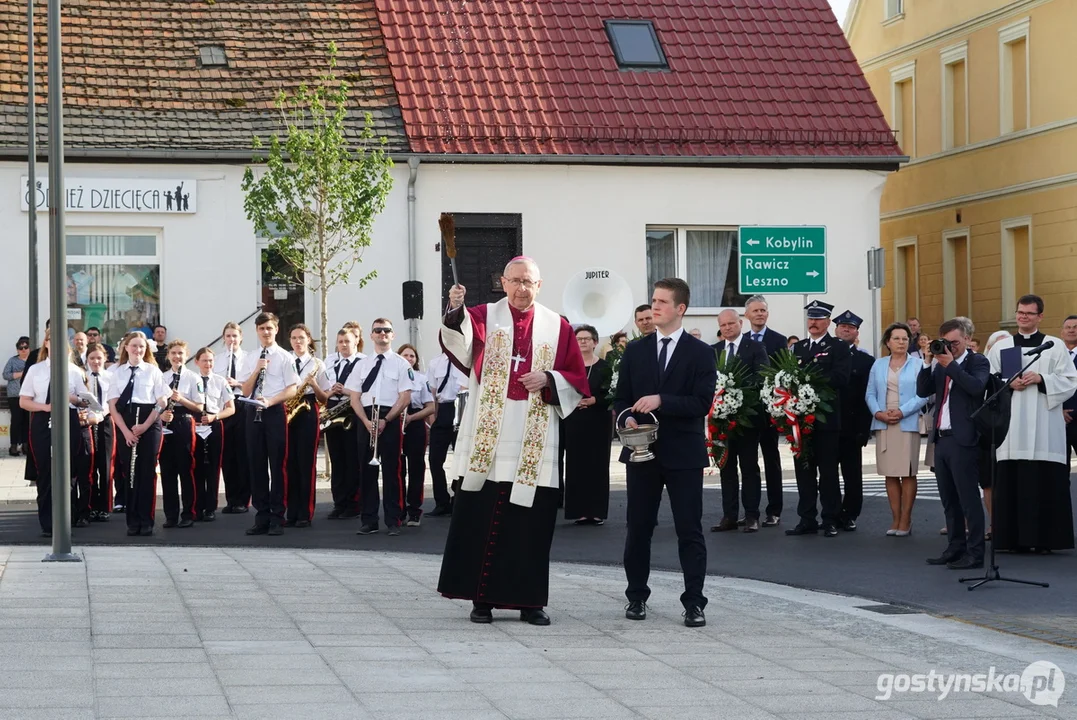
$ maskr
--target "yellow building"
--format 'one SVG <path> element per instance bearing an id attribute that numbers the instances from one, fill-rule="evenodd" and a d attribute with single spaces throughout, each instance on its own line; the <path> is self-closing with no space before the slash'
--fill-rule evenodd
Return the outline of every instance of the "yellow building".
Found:
<path id="1" fill-rule="evenodd" d="M 1046 306 L 1043 330 L 1057 334 L 1066 315 L 1077 312 L 1077 0 L 853 0 L 844 27 L 854 54 L 910 163 L 887 179 L 881 206 L 881 242 L 886 251 L 887 273 L 881 300 L 883 324 L 917 315 L 927 333 L 934 333 L 942 320 L 959 314 L 973 318 L 981 341 L 999 327 L 1012 330 L 1016 298 L 1029 291 L 1043 296 Z"/>

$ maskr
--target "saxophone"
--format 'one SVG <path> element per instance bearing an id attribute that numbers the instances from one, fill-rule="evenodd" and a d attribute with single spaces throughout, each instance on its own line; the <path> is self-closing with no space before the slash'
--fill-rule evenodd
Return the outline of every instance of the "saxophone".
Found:
<path id="1" fill-rule="evenodd" d="M 310 373 L 305 377 L 303 381 L 297 389 L 296 394 L 285 402 L 286 417 L 288 424 L 300 413 L 310 409 L 309 405 L 306 401 L 305 392 L 312 385 L 317 374 L 321 368 L 321 362 L 316 358 L 313 359 L 314 366 Z"/>

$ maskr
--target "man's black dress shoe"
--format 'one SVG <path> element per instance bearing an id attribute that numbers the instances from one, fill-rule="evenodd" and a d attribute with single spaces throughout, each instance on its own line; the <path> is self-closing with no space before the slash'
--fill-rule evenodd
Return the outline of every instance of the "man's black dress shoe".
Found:
<path id="1" fill-rule="evenodd" d="M 127 532 L 127 536 L 138 536 L 140 532 L 140 529 L 136 527 L 128 527 Z"/>
<path id="2" fill-rule="evenodd" d="M 300 520 L 295 523 L 295 527 L 300 528 L 306 528 L 311 526 L 311 522 L 308 520 Z"/>
<path id="3" fill-rule="evenodd" d="M 833 525 L 827 524 L 822 526 L 822 529 L 824 537 L 836 537 L 838 534 L 838 529 Z"/>
<path id="4" fill-rule="evenodd" d="M 342 515 L 341 511 L 335 508 L 330 511 L 327 517 L 330 520 L 341 519 Z"/>
<path id="5" fill-rule="evenodd" d="M 201 518 L 203 522 L 210 522 L 215 521 L 215 511 L 205 511 Z"/>
<path id="6" fill-rule="evenodd" d="M 784 531 L 787 536 L 809 535 L 814 535 L 818 533 L 818 527 L 807 526 L 802 524 L 797 524 L 794 528 Z"/>
<path id="7" fill-rule="evenodd" d="M 838 527 L 842 530 L 846 532 L 852 532 L 857 529 L 857 525 L 855 520 L 847 519 L 839 522 Z"/>
<path id="8" fill-rule="evenodd" d="M 925 559 L 928 565 L 946 565 L 961 558 L 961 554 L 957 553 L 947 554 L 949 553 L 944 553 L 937 557 Z"/>
<path id="9" fill-rule="evenodd" d="M 711 527 L 710 532 L 722 532 L 733 531 L 737 529 L 738 523 L 736 519 L 727 517 L 723 517 L 718 524 Z"/>
<path id="10" fill-rule="evenodd" d="M 703 610 L 697 606 L 694 606 L 687 608 L 684 614 L 684 623 L 686 627 L 701 627 L 706 625 L 706 622 Z"/>
<path id="11" fill-rule="evenodd" d="M 284 521 L 283 527 L 290 528 L 295 527 L 297 521 L 295 520 L 289 520 L 291 519 Z"/>
<path id="12" fill-rule="evenodd" d="M 378 525 L 374 524 L 363 524 L 357 533 L 359 535 L 366 535 L 377 534 L 379 531 Z"/>
<path id="13" fill-rule="evenodd" d="M 193 527 L 194 523 L 192 519 L 182 519 L 175 527 L 182 528 L 188 528 Z"/>
<path id="14" fill-rule="evenodd" d="M 487 606 L 475 605 L 470 614 L 470 620 L 474 623 L 485 624 L 492 623 L 493 619 L 491 607 Z"/>
<path id="15" fill-rule="evenodd" d="M 229 505 L 227 505 L 221 509 L 222 514 L 238 514 L 237 509 Z"/>
<path id="16" fill-rule="evenodd" d="M 451 508 L 447 506 L 437 506 L 430 512 L 426 515 L 430 517 L 435 517 L 448 516 L 452 514 Z"/>
<path id="17" fill-rule="evenodd" d="M 153 536 L 154 532 L 153 527 L 152 526 L 146 527 L 141 528 L 139 535 L 142 536 Z"/>
<path id="18" fill-rule="evenodd" d="M 642 601 L 630 601 L 625 608 L 625 618 L 632 620 L 646 620 L 646 604 Z"/>
<path id="19" fill-rule="evenodd" d="M 283 528 L 279 525 L 270 525 L 268 529 L 266 534 L 272 536 L 279 536 L 283 535 Z"/>
<path id="20" fill-rule="evenodd" d="M 983 559 L 978 560 L 968 555 L 962 557 L 946 564 L 949 569 L 961 570 L 972 569 L 980 569 L 984 567 Z"/>
<path id="21" fill-rule="evenodd" d="M 520 619 L 532 625 L 541 626 L 546 626 L 550 625 L 550 618 L 546 612 L 541 608 L 535 609 L 526 609 L 520 611 Z"/>
<path id="22" fill-rule="evenodd" d="M 167 520 L 163 523 L 162 527 L 167 529 L 177 527 L 178 524 L 176 520 Z"/>
<path id="23" fill-rule="evenodd" d="M 261 535 L 269 533 L 269 525 L 258 525 L 256 524 L 246 530 L 246 535 Z"/>

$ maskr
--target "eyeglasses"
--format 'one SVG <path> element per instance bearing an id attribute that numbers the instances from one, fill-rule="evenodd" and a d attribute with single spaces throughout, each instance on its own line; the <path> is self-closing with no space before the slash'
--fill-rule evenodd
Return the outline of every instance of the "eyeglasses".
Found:
<path id="1" fill-rule="evenodd" d="M 393 332 L 393 328 L 374 328 L 370 331 L 372 335 L 374 334 L 389 334 Z"/>
<path id="2" fill-rule="evenodd" d="M 538 282 L 524 279 L 512 278 L 503 278 L 508 284 L 519 288 L 521 287 L 527 290 L 532 290 L 537 287 Z"/>
<path id="3" fill-rule="evenodd" d="M 1018 311 L 1014 314 L 1019 317 L 1036 317 L 1042 314 L 1038 312 L 1030 312 Z"/>
<path id="4" fill-rule="evenodd" d="M 16 349 L 19 350 L 28 350 L 30 346 L 26 345 L 17 345 Z"/>

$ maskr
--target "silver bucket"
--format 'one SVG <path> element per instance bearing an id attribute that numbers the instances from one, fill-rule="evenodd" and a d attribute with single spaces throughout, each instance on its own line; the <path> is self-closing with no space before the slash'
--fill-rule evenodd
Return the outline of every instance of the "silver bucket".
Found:
<path id="1" fill-rule="evenodd" d="M 652 424 L 645 424 L 639 425 L 635 428 L 621 427 L 621 418 L 630 410 L 627 408 L 617 416 L 617 434 L 623 446 L 630 449 L 632 453 L 627 462 L 638 463 L 645 462 L 655 459 L 655 455 L 650 449 L 650 445 L 657 440 L 659 426 L 656 416 L 652 413 L 648 413 L 656 421 Z"/>

